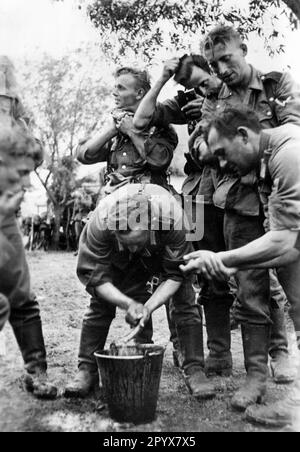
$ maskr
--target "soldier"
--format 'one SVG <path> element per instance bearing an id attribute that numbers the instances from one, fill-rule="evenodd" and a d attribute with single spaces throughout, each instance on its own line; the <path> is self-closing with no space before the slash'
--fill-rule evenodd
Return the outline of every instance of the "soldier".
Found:
<path id="1" fill-rule="evenodd" d="M 16 219 L 14 208 L 8 210 L 1 220 L 1 233 L 4 238 L 9 249 L 5 265 L 1 265 L 0 292 L 8 299 L 10 307 L 9 320 L 12 327 L 24 360 L 26 371 L 24 377 L 25 388 L 38 398 L 51 399 L 55 398 L 57 394 L 57 388 L 48 382 L 46 354 L 42 330 L 39 308 L 36 298 L 31 292 L 29 271 L 25 255 L 21 234 Z M 2 124 L 0 128 L 0 160 L 2 165 L 15 169 L 18 174 L 20 181 L 21 194 L 16 195 L 21 197 L 19 204 L 23 196 L 23 191 L 30 187 L 30 173 L 42 160 L 41 148 L 31 136 L 23 129 L 16 125 L 8 127 Z"/>
<path id="2" fill-rule="evenodd" d="M 173 154 L 178 142 L 177 134 L 170 125 L 157 124 L 153 127 L 149 127 L 140 132 L 136 130 L 133 124 L 133 117 L 141 101 L 151 87 L 148 72 L 126 67 L 118 70 L 115 75 L 115 86 L 113 94 L 115 101 L 116 107 L 106 128 L 92 138 L 81 142 L 77 150 L 77 159 L 84 164 L 91 164 L 99 162 L 107 162 L 106 183 L 101 190 L 102 197 L 129 183 L 151 183 L 160 185 L 176 194 L 175 189 L 169 185 L 167 171 L 173 158 Z M 170 322 L 171 339 L 176 350 L 178 347 L 174 325 Z M 183 296 L 190 296 L 191 302 L 196 298 L 192 285 L 187 293 L 187 287 Z M 180 289 L 175 296 L 182 296 Z M 166 304 L 167 314 L 169 314 L 169 308 Z"/>
<path id="3" fill-rule="evenodd" d="M 113 94 L 115 101 L 116 107 L 106 128 L 92 138 L 81 142 L 77 150 L 77 159 L 84 164 L 92 164 L 100 162 L 107 162 L 107 182 L 104 193 L 108 194 L 128 183 L 150 182 L 169 188 L 167 174 L 167 170 L 173 158 L 173 153 L 178 143 L 177 135 L 173 128 L 160 126 L 149 129 L 143 133 L 138 133 L 133 126 L 133 116 L 140 102 L 150 88 L 149 76 L 146 71 L 142 71 L 131 68 L 120 68 L 115 75 L 115 86 Z"/>
<path id="4" fill-rule="evenodd" d="M 287 73 L 272 73 L 264 75 L 246 62 L 247 48 L 240 36 L 232 27 L 220 26 L 210 32 L 205 39 L 203 45 L 205 56 L 218 77 L 225 82 L 218 95 L 217 110 L 230 105 L 250 105 L 258 114 L 263 127 L 268 128 L 288 123 L 300 124 L 300 90 Z M 260 346 L 256 338 L 256 333 L 262 324 L 268 329 L 268 324 L 272 325 L 271 339 L 269 353 L 271 357 L 271 371 L 276 383 L 288 383 L 294 380 L 295 370 L 288 355 L 288 346 L 282 298 L 278 299 L 278 282 L 272 278 L 270 283 L 269 271 L 262 269 L 250 269 L 236 274 L 238 286 L 238 297 L 240 304 L 236 312 L 238 319 L 242 326 L 248 324 L 248 332 L 251 336 L 251 342 Z M 224 231 L 226 246 L 231 249 L 241 246 L 257 238 L 264 234 L 264 217 L 257 191 L 255 174 L 250 174 L 243 178 L 221 175 L 214 196 L 215 205 L 225 210 Z M 252 384 L 241 388 L 231 402 L 237 410 L 245 410 L 248 405 L 256 402 L 258 390 L 252 377 Z M 198 150 L 202 152 L 206 148 L 200 138 L 197 144 Z M 247 373 L 251 373 L 251 363 L 246 363 Z M 219 306 L 211 306 L 211 310 L 217 311 Z"/>
<path id="5" fill-rule="evenodd" d="M 161 76 L 153 87 L 143 99 L 134 117 L 134 125 L 139 129 L 159 124 L 186 124 L 193 120 L 201 120 L 202 114 L 207 117 L 214 112 L 219 89 L 222 82 L 212 72 L 205 59 L 199 55 L 186 56 L 182 59 L 175 58 L 166 62 Z M 234 301 L 227 282 L 205 281 L 202 287 L 199 302 L 204 306 L 209 353 L 205 363 L 206 375 L 211 376 L 216 375 L 229 376 L 232 371 L 230 316 L 229 309 Z M 186 154 L 187 162 L 185 170 L 188 175 L 183 185 L 183 195 L 187 195 L 193 198 L 193 210 L 196 210 L 198 194 L 204 198 L 204 236 L 202 240 L 193 242 L 195 249 L 209 249 L 213 251 L 226 250 L 223 233 L 224 211 L 213 204 L 213 196 L 216 184 L 216 177 L 210 166 L 199 161 L 199 157 L 192 148 L 190 152 Z M 188 88 L 195 87 L 202 95 L 189 102 L 181 108 L 178 97 L 157 104 L 158 96 L 162 88 L 175 73 L 174 80 Z M 203 109 L 204 96 L 206 98 Z M 214 309 L 216 305 L 218 309 Z"/>
<path id="6" fill-rule="evenodd" d="M 125 311 L 127 321 L 133 325 L 140 323 L 142 330 L 136 338 L 136 342 L 148 342 L 152 335 L 151 314 L 159 307 L 167 302 L 182 286 L 181 293 L 189 291 L 191 280 L 183 278 L 179 268 L 184 254 L 192 249 L 186 237 L 187 228 L 181 206 L 171 194 L 161 187 L 151 184 L 128 184 L 101 201 L 83 232 L 79 250 L 78 276 L 92 297 L 90 306 L 84 316 L 79 355 L 79 369 L 74 384 L 66 387 L 65 396 L 70 397 L 87 395 L 98 381 L 98 375 L 94 352 L 103 349 L 117 306 Z M 202 328 L 201 319 L 195 302 L 189 297 L 180 296 L 174 299 L 174 317 L 183 356 L 183 366 L 186 383 L 193 395 L 200 400 L 215 397 L 214 387 L 206 378 L 203 370 L 204 362 Z M 161 282 L 156 291 L 150 296 L 147 290 L 147 282 L 159 273 Z"/>
<path id="7" fill-rule="evenodd" d="M 253 171 L 257 174 L 260 197 L 268 218 L 269 228 L 267 233 L 242 247 L 229 251 L 215 254 L 207 251 L 196 252 L 186 257 L 187 265 L 182 267 L 185 272 L 194 269 L 210 278 L 227 276 L 230 269 L 241 270 L 248 268 L 263 268 L 278 267 L 278 277 L 291 305 L 290 313 L 296 330 L 298 348 L 300 351 L 300 287 L 299 283 L 300 273 L 300 243 L 299 239 L 300 223 L 300 128 L 293 124 L 286 124 L 275 129 L 264 130 L 259 117 L 252 110 L 229 108 L 214 119 L 208 128 L 208 143 L 210 151 L 219 159 L 221 168 L 229 163 L 241 177 Z M 266 389 L 268 339 L 270 332 L 270 325 L 260 325 L 257 329 L 257 342 L 252 341 L 251 324 L 245 324 L 242 329 L 245 357 L 249 364 L 248 383 L 251 387 L 253 376 L 260 386 L 260 391 L 256 383 L 253 389 L 258 390 L 257 395 L 260 401 L 264 397 Z M 252 406 L 247 409 L 247 419 L 271 426 L 282 426 L 295 421 L 299 430 L 300 412 L 300 360 L 299 371 L 295 386 L 284 400 L 272 405 L 262 407 Z"/>

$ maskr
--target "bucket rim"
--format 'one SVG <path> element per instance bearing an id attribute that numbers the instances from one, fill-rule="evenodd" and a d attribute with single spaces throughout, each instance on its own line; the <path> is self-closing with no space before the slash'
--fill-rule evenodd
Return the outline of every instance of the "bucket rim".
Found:
<path id="1" fill-rule="evenodd" d="M 156 351 L 150 352 L 144 355 L 130 355 L 128 356 L 124 355 L 119 356 L 103 354 L 100 352 L 95 352 L 94 355 L 96 358 L 113 359 L 119 360 L 122 359 L 122 360 L 127 359 L 125 360 L 134 359 L 144 359 L 150 356 L 156 356 L 163 355 L 165 350 L 160 350 L 162 351 Z M 103 350 L 102 352 L 106 351 L 110 351 L 108 350 Z"/>

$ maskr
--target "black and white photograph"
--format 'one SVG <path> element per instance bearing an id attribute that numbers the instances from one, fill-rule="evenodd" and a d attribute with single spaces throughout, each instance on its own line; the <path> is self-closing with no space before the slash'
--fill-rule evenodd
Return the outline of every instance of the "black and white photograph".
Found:
<path id="1" fill-rule="evenodd" d="M 300 433 L 300 0 L 0 0 L 0 432 L 96 433 L 97 448 L 145 449 L 153 447 L 180 449 L 200 447 L 199 433 L 240 432 Z"/>

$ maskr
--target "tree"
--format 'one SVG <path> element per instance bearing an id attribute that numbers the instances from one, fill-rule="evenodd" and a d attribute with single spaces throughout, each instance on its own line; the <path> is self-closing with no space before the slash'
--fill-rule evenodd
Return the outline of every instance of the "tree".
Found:
<path id="1" fill-rule="evenodd" d="M 217 23 L 224 23 L 234 25 L 244 35 L 250 32 L 255 31 L 266 38 L 266 43 L 270 38 L 276 38 L 280 33 L 276 28 L 277 12 L 286 14 L 290 20 L 292 27 L 296 27 L 298 23 L 300 6 L 300 0 L 250 0 L 245 8 L 236 7 L 226 8 L 222 0 L 138 0 L 95 0 L 87 9 L 90 19 L 101 35 L 101 44 L 105 54 L 117 61 L 128 56 L 129 52 L 147 61 L 151 60 L 161 47 L 171 46 L 177 50 L 188 49 L 191 38 L 205 33 L 207 29 Z M 268 15 L 272 23 L 273 27 L 271 35 L 265 33 L 264 18 Z M 282 9 L 282 5 L 288 5 L 290 10 Z M 283 51 L 283 45 L 278 50 Z"/>
<path id="2" fill-rule="evenodd" d="M 109 105 L 109 92 L 103 79 L 97 75 L 97 69 L 101 67 L 102 63 L 101 59 L 95 60 L 91 53 L 90 49 L 82 49 L 59 58 L 45 55 L 42 61 L 32 62 L 26 62 L 23 69 L 24 96 L 26 103 L 30 109 L 34 118 L 32 126 L 34 133 L 40 136 L 46 152 L 44 171 L 38 169 L 37 174 L 46 191 L 55 216 L 54 249 L 58 248 L 62 215 L 72 199 L 72 194 L 76 186 L 76 175 L 77 165 L 73 153 L 79 139 L 90 134 L 95 128 L 99 122 L 101 123 Z"/>

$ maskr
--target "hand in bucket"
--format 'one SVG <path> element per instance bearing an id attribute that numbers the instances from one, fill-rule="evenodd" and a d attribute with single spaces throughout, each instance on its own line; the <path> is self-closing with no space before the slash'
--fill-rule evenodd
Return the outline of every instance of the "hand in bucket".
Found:
<path id="1" fill-rule="evenodd" d="M 132 301 L 130 304 L 125 317 L 127 323 L 128 323 L 133 326 L 135 326 L 139 325 L 140 329 L 144 328 L 150 317 L 150 313 L 146 306 L 143 305 L 143 304 Z"/>

